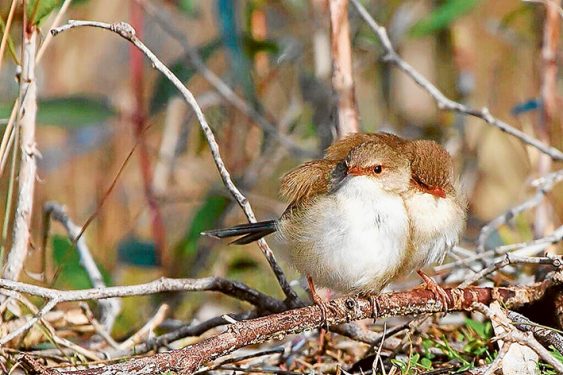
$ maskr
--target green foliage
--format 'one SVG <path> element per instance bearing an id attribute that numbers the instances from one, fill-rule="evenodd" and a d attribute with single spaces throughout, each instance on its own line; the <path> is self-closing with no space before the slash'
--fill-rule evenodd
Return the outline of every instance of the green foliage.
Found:
<path id="1" fill-rule="evenodd" d="M 43 19 L 49 15 L 53 10 L 57 8 L 62 4 L 62 0 L 31 0 L 27 2 L 27 16 L 31 24 L 35 25 L 39 25 Z"/>
<path id="2" fill-rule="evenodd" d="M 154 114 L 162 110 L 171 98 L 180 94 L 178 90 L 165 76 L 160 75 L 155 85 L 150 103 L 150 113 Z M 197 71 L 191 64 L 187 55 L 184 55 L 173 63 L 170 67 L 170 69 L 181 82 L 186 83 L 194 76 Z M 198 53 L 205 62 L 214 52 L 218 50 L 221 45 L 221 41 L 216 39 L 198 48 Z"/>
<path id="3" fill-rule="evenodd" d="M 82 96 L 67 97 L 40 99 L 38 105 L 37 122 L 41 124 L 58 126 L 70 128 L 78 128 L 103 123 L 110 118 L 115 115 L 115 110 L 104 99 Z M 8 118 L 12 110 L 13 103 L 0 103 L 0 118 Z"/>
<path id="4" fill-rule="evenodd" d="M 75 128 L 97 124 L 100 124 L 116 114 L 114 110 L 104 99 L 82 96 L 74 96 L 70 97 L 51 98 L 40 100 L 38 106 L 38 110 L 37 121 L 40 123 L 60 126 L 64 127 Z"/>
<path id="5" fill-rule="evenodd" d="M 54 281 L 54 287 L 60 289 L 84 289 L 91 288 L 92 285 L 86 272 L 80 264 L 80 258 L 76 249 L 69 239 L 59 235 L 55 235 L 52 239 L 52 244 L 53 250 L 52 254 L 54 264 L 57 270 L 56 277 Z M 111 284 L 111 279 L 109 273 L 99 265 L 98 266 L 106 284 L 107 285 Z"/>
<path id="6" fill-rule="evenodd" d="M 428 371 L 433 369 L 432 365 L 432 361 L 427 357 L 423 356 L 419 353 L 411 353 L 407 361 L 405 361 L 398 359 L 392 359 L 390 362 L 400 370 L 402 374 L 414 374 L 418 372 L 417 370 L 421 370 Z"/>
<path id="7" fill-rule="evenodd" d="M 195 16 L 197 13 L 197 7 L 193 0 L 177 0 L 177 6 L 180 11 L 185 14 L 191 17 Z"/>
<path id="8" fill-rule="evenodd" d="M 16 64 L 19 65 L 19 60 L 18 60 L 13 40 L 10 35 L 8 35 L 7 40 L 8 52 L 9 50 L 10 55 Z M 4 20 L 0 17 L 0 39 L 2 39 L 4 35 L 6 27 Z"/>
<path id="9" fill-rule="evenodd" d="M 245 53 L 249 58 L 253 59 L 257 53 L 262 52 L 276 54 L 280 51 L 278 44 L 273 40 L 266 39 L 264 40 L 258 40 L 254 38 L 249 34 L 244 34 L 242 40 L 243 45 L 243 49 Z"/>
<path id="10" fill-rule="evenodd" d="M 478 4 L 478 0 L 446 0 L 426 17 L 414 24 L 410 31 L 411 35 L 415 37 L 422 37 L 434 33 L 447 27 L 457 19 L 469 12 Z"/>
<path id="11" fill-rule="evenodd" d="M 194 256 L 197 251 L 197 244 L 201 236 L 201 232 L 214 227 L 227 207 L 230 201 L 229 199 L 223 196 L 210 194 L 196 212 L 186 232 L 183 240 L 179 248 L 182 255 L 189 256 Z"/>
<path id="12" fill-rule="evenodd" d="M 159 262 L 154 242 L 148 241 L 143 241 L 133 237 L 129 237 L 122 241 L 118 246 L 118 258 L 120 262 L 125 264 L 143 267 L 150 267 L 157 266 Z"/>
<path id="13" fill-rule="evenodd" d="M 542 375 L 555 375 L 559 374 L 551 365 L 543 363 L 544 362 L 538 362 L 538 367 Z M 555 347 L 551 346 L 549 346 L 549 351 L 552 356 L 558 361 L 563 363 L 563 354 L 556 349 Z"/>

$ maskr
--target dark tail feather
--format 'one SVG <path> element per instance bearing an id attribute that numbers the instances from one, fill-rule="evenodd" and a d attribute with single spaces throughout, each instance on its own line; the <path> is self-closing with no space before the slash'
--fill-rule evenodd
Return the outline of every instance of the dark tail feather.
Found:
<path id="1" fill-rule="evenodd" d="M 248 244 L 276 231 L 276 220 L 269 220 L 255 223 L 243 224 L 228 228 L 211 230 L 202 232 L 201 234 L 207 236 L 217 238 L 237 237 L 242 236 L 230 243 L 241 245 Z"/>

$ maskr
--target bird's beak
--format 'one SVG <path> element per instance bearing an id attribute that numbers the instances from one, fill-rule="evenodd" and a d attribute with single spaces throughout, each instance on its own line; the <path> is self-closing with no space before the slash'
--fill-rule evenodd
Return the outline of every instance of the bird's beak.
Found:
<path id="1" fill-rule="evenodd" d="M 440 198 L 446 198 L 446 194 L 443 188 L 439 187 L 428 187 L 427 190 L 428 193 Z"/>
<path id="2" fill-rule="evenodd" d="M 353 167 L 349 167 L 347 171 L 347 174 L 355 176 L 363 175 L 363 169 L 357 166 L 351 166 Z"/>

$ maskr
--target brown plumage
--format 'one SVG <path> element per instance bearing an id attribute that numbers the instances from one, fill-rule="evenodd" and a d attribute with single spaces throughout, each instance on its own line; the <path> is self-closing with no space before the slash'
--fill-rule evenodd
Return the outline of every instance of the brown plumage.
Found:
<path id="1" fill-rule="evenodd" d="M 338 141 L 328 148 L 323 159 L 306 162 L 282 176 L 280 194 L 290 204 L 280 219 L 209 231 L 203 234 L 218 237 L 240 237 L 234 243 L 245 244 L 277 231 L 288 246 L 292 262 L 298 269 L 323 285 L 342 291 L 377 291 L 394 278 L 420 268 L 432 262 L 441 260 L 448 249 L 457 243 L 465 219 L 465 204 L 454 172 L 452 159 L 445 149 L 433 141 L 410 141 L 388 133 L 361 134 L 357 133 Z"/>

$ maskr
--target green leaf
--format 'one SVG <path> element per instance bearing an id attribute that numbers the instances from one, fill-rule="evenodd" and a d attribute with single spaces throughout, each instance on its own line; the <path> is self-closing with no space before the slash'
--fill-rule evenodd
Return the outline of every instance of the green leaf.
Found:
<path id="1" fill-rule="evenodd" d="M 16 64 L 17 65 L 19 65 L 19 60 L 17 56 L 13 40 L 10 35 L 8 35 L 7 42 L 8 50 L 10 54 L 10 55 Z M 6 27 L 4 20 L 0 17 L 0 39 L 2 39 L 4 35 Z"/>
<path id="2" fill-rule="evenodd" d="M 215 226 L 229 204 L 230 200 L 226 197 L 218 195 L 209 195 L 204 202 L 199 208 L 195 214 L 186 232 L 180 248 L 181 252 L 185 255 L 192 256 L 196 254 L 198 241 L 201 237 L 201 232 L 211 229 Z"/>
<path id="3" fill-rule="evenodd" d="M 32 25 L 37 25 L 55 9 L 61 6 L 62 0 L 30 0 L 27 4 L 27 15 Z"/>
<path id="4" fill-rule="evenodd" d="M 465 325 L 469 328 L 473 330 L 481 339 L 486 340 L 490 338 L 492 333 L 492 327 L 489 321 L 481 322 L 472 319 L 466 318 L 465 321 Z"/>
<path id="5" fill-rule="evenodd" d="M 150 113 L 154 114 L 162 110 L 171 98 L 180 94 L 178 90 L 165 76 L 160 75 L 156 83 L 150 103 Z M 170 66 L 170 69 L 179 80 L 185 84 L 197 73 L 197 70 L 190 64 L 188 55 L 184 55 Z M 207 60 L 222 44 L 220 40 L 216 39 L 197 49 L 202 60 Z"/>
<path id="6" fill-rule="evenodd" d="M 44 124 L 53 125 L 71 128 L 83 127 L 103 123 L 111 117 L 115 115 L 114 109 L 104 99 L 82 96 L 75 96 L 71 97 L 51 98 L 39 100 L 38 109 L 37 122 Z"/>
<path id="7" fill-rule="evenodd" d="M 177 3 L 178 8 L 180 11 L 188 16 L 192 17 L 196 15 L 197 13 L 197 6 L 195 5 L 193 0 L 178 0 Z"/>
<path id="8" fill-rule="evenodd" d="M 266 39 L 267 40 L 258 40 L 254 38 L 249 34 L 244 34 L 242 40 L 244 50 L 246 54 L 250 58 L 254 58 L 257 53 L 261 52 L 265 52 L 275 54 L 279 53 L 279 46 L 275 41 Z"/>
<path id="9" fill-rule="evenodd" d="M 38 107 L 37 122 L 42 124 L 66 127 L 69 128 L 78 128 L 103 123 L 111 117 L 115 115 L 115 111 L 106 100 L 98 98 L 82 96 L 67 97 L 40 99 L 38 103 Z M 12 109 L 13 103 L 0 103 L 0 118 L 9 118 Z"/>
<path id="10" fill-rule="evenodd" d="M 454 21 L 469 12 L 477 5 L 479 0 L 447 0 L 435 9 L 426 17 L 414 24 L 410 31 L 410 34 L 415 37 L 420 37 L 429 35 L 447 27 Z"/>
<path id="11" fill-rule="evenodd" d="M 56 288 L 65 289 L 85 289 L 93 287 L 87 273 L 80 264 L 80 257 L 74 245 L 65 237 L 56 234 L 52 239 L 52 243 L 53 251 L 52 255 L 54 264 L 58 270 L 54 285 Z M 99 265 L 98 266 L 107 286 L 112 282 L 109 273 Z"/>
<path id="12" fill-rule="evenodd" d="M 159 265 L 156 249 L 155 242 L 143 241 L 133 237 L 129 237 L 118 244 L 118 258 L 119 262 L 130 265 L 145 267 L 154 267 Z"/>

